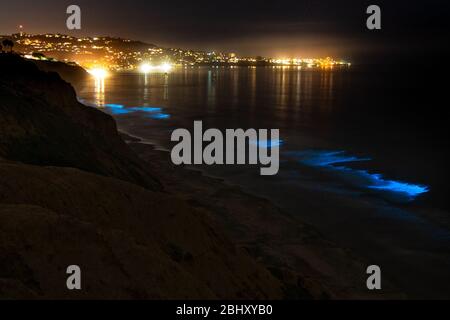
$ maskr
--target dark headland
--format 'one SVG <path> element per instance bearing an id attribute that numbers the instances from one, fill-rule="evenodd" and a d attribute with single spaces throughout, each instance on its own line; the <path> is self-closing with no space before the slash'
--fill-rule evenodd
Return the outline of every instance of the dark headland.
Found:
<path id="1" fill-rule="evenodd" d="M 171 166 L 166 155 L 132 139 L 125 143 L 112 118 L 98 110 L 78 103 L 74 88 L 67 82 L 83 78 L 84 71 L 77 67 L 50 63 L 37 65 L 14 54 L 0 54 L 0 299 L 26 298 L 43 299 L 101 298 L 106 299 L 189 299 L 382 298 L 365 290 L 365 264 L 346 251 L 327 241 L 312 228 L 283 212 L 266 200 L 245 193 L 218 180 L 206 177 L 197 172 Z M 75 264 L 82 268 L 84 290 L 68 291 L 66 287 L 66 267 Z M 401 297 L 387 284 L 383 296 Z"/>

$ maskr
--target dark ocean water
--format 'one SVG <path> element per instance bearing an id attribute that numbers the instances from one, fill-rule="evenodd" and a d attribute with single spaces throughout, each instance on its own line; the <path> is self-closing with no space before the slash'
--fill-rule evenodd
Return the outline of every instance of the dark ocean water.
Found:
<path id="1" fill-rule="evenodd" d="M 445 107 L 446 88 L 436 76 L 414 66 L 403 68 L 355 67 L 343 70 L 302 70 L 294 68 L 201 68 L 176 70 L 168 75 L 158 74 L 115 74 L 103 80 L 92 79 L 77 89 L 80 99 L 113 115 L 121 130 L 169 149 L 171 132 L 177 128 L 186 128 L 192 131 L 194 120 L 202 120 L 204 128 L 245 128 L 280 129 L 280 173 L 271 177 L 259 177 L 259 167 L 238 166 L 216 167 L 201 167 L 206 173 L 224 178 L 248 191 L 269 198 L 280 206 L 311 224 L 338 244 L 350 248 L 374 264 L 379 264 L 393 282 L 415 297 L 450 297 L 450 238 L 447 194 L 448 160 L 448 127 L 444 124 L 449 114 Z"/>

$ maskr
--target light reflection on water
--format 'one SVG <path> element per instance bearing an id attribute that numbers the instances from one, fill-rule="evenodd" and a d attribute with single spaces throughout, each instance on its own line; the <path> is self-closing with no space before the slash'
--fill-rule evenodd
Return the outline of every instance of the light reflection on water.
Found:
<path id="1" fill-rule="evenodd" d="M 232 69 L 206 69 L 184 70 L 165 75 L 154 74 L 122 75 L 110 77 L 105 88 L 105 79 L 96 79 L 94 87 L 94 100 L 96 105 L 105 107 L 108 112 L 115 116 L 143 116 L 135 121 L 155 120 L 165 120 L 170 129 L 173 114 L 182 119 L 186 128 L 192 127 L 192 120 L 206 120 L 209 127 L 223 128 L 281 128 L 282 140 L 261 142 L 257 145 L 264 147 L 281 146 L 286 140 L 290 142 L 288 150 L 306 150 L 296 145 L 296 138 L 288 139 L 292 129 L 299 128 L 310 123 L 316 116 L 329 115 L 334 112 L 335 96 L 342 81 L 342 74 L 328 71 L 316 72 L 278 68 L 271 69 L 261 68 L 234 68 Z M 386 179 L 381 174 L 373 173 L 368 170 L 358 170 L 345 166 L 336 166 L 341 163 L 369 161 L 369 158 L 360 158 L 335 151 L 298 151 L 297 156 L 302 158 L 300 162 L 309 166 L 326 168 L 346 180 L 357 181 L 359 186 L 372 191 L 395 193 L 400 198 L 410 201 L 429 191 L 427 186 Z M 317 131 L 326 132 L 327 128 L 321 123 L 316 123 Z M 159 132 L 153 132 L 147 125 L 148 136 L 158 136 Z"/>
<path id="2" fill-rule="evenodd" d="M 371 169 L 355 169 L 347 165 L 337 165 L 347 163 L 369 161 L 369 158 L 360 158 L 340 152 L 332 151 L 320 151 L 306 158 L 305 153 L 310 148 L 327 150 L 335 132 L 333 114 L 344 108 L 338 102 L 336 95 L 348 92 L 341 88 L 345 79 L 345 74 L 332 72 L 310 72 L 301 70 L 256 68 L 206 69 L 181 70 L 167 75 L 148 74 L 144 75 L 116 75 L 106 79 L 100 79 L 95 81 L 93 99 L 98 106 L 104 106 L 107 112 L 117 117 L 119 123 L 129 126 L 132 122 L 134 128 L 128 131 L 135 132 L 146 138 L 151 137 L 156 139 L 161 146 L 168 147 L 170 137 L 169 132 L 177 127 L 191 128 L 193 120 L 203 120 L 208 127 L 223 129 L 230 128 L 280 128 L 281 137 L 279 141 L 258 142 L 261 147 L 283 146 L 281 152 L 282 162 L 286 151 L 295 152 L 303 152 L 301 163 L 321 169 L 325 169 L 335 178 L 374 194 L 387 195 L 401 202 L 409 202 L 429 191 L 429 187 L 423 185 L 389 179 Z M 323 144 L 318 138 L 308 140 L 312 131 L 321 135 L 321 139 L 328 142 Z M 89 101 L 89 88 L 85 88 L 84 98 Z"/>
<path id="3" fill-rule="evenodd" d="M 98 106 L 103 106 L 105 103 L 105 78 L 101 77 L 97 77 L 94 79 L 95 83 L 95 104 Z"/>
<path id="4" fill-rule="evenodd" d="M 231 128 L 280 129 L 280 141 L 261 141 L 261 146 L 280 146 L 281 158 L 280 175 L 264 179 L 246 168 L 234 167 L 209 171 L 215 176 L 222 177 L 272 201 L 290 213 L 313 225 L 335 241 L 368 256 L 369 260 L 378 259 L 380 252 L 389 252 L 392 247 L 408 253 L 417 248 L 429 252 L 448 244 L 448 233 L 443 235 L 418 218 L 417 207 L 430 224 L 434 220 L 427 217 L 427 212 L 440 186 L 428 178 L 439 170 L 444 180 L 445 166 L 434 166 L 430 159 L 437 159 L 436 154 L 430 155 L 430 148 L 425 149 L 410 137 L 418 131 L 395 127 L 395 132 L 380 128 L 380 119 L 373 116 L 373 109 L 385 119 L 390 118 L 385 113 L 402 107 L 394 102 L 377 99 L 366 100 L 373 95 L 372 79 L 364 73 L 329 72 L 271 68 L 189 69 L 171 72 L 168 76 L 151 74 L 147 76 L 122 74 L 113 75 L 102 82 L 89 82 L 78 92 L 83 100 L 104 107 L 106 112 L 114 115 L 120 128 L 136 136 L 149 140 L 168 150 L 170 134 L 174 128 L 191 128 L 194 120 L 204 120 L 205 127 L 222 129 Z M 395 252 L 390 265 L 414 265 Z M 379 91 L 383 92 L 385 81 L 379 81 Z M 434 243 L 437 234 L 445 242 Z M 427 262 L 433 266 L 437 262 L 430 258 Z M 419 156 L 427 157 L 425 161 L 420 161 Z M 317 195 L 310 198 L 302 193 Z M 367 139 L 379 143 L 370 144 Z M 335 150 L 353 150 L 345 152 Z"/>
<path id="5" fill-rule="evenodd" d="M 112 75 L 107 79 L 96 79 L 93 92 L 96 105 L 102 105 L 126 99 L 134 100 L 132 104 L 143 105 L 160 105 L 180 108 L 192 108 L 200 109 L 204 107 L 222 113 L 239 112 L 242 116 L 241 121 L 258 120 L 258 115 L 254 112 L 263 111 L 272 115 L 273 128 L 279 127 L 284 121 L 292 121 L 293 117 L 298 121 L 303 121 L 299 118 L 300 114 L 331 111 L 334 101 L 335 85 L 333 81 L 335 74 L 327 72 L 321 73 L 307 72 L 299 70 L 270 69 L 246 68 L 220 70 L 184 70 L 167 75 L 153 74 L 130 74 Z M 90 94 L 90 87 L 85 87 L 82 91 L 86 94 Z"/>

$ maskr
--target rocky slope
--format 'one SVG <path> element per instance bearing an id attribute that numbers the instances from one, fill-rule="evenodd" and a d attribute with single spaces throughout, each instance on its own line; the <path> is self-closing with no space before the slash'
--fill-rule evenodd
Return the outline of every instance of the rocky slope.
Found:
<path id="1" fill-rule="evenodd" d="M 115 122 L 111 117 L 93 108 L 86 107 L 77 101 L 75 92 L 71 85 L 61 79 L 58 74 L 42 72 L 31 62 L 26 61 L 15 55 L 3 54 L 0 59 L 0 88 L 1 92 L 0 107 L 0 157 L 30 164 L 72 167 L 102 175 L 114 177 L 136 183 L 153 190 L 158 190 L 161 184 L 145 169 L 145 165 L 131 151 L 118 135 Z"/>
<path id="2" fill-rule="evenodd" d="M 279 287 L 270 274 L 233 246 L 208 224 L 203 213 L 195 210 L 175 197 L 153 192 L 122 181 L 82 172 L 76 169 L 34 166 L 12 163 L 0 163 L 0 298 L 118 298 L 161 299 L 228 298 L 275 298 L 281 296 Z M 66 286 L 66 267 L 73 264 L 80 265 L 83 277 L 81 291 L 67 291 Z"/>
<path id="3" fill-rule="evenodd" d="M 282 298 L 281 285 L 269 272 L 232 244 L 214 227 L 210 225 L 206 212 L 195 208 L 174 196 L 161 192 L 160 184 L 117 134 L 115 123 L 109 116 L 78 103 L 72 88 L 55 74 L 42 72 L 33 64 L 11 55 L 0 55 L 0 217 L 0 299 L 27 298 L 48 299 L 95 298 L 152 299 L 241 298 Z M 66 267 L 75 264 L 82 268 L 82 291 L 70 291 L 66 289 Z"/>
<path id="4" fill-rule="evenodd" d="M 88 72 L 82 68 L 76 65 L 71 65 L 61 62 L 56 61 L 34 60 L 33 63 L 41 70 L 47 72 L 53 72 L 57 73 L 66 81 L 74 85 L 82 81 L 86 80 L 89 76 Z"/>

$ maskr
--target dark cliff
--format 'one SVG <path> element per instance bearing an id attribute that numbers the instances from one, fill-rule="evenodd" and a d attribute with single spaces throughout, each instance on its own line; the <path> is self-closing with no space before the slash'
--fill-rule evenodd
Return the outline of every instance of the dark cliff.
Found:
<path id="1" fill-rule="evenodd" d="M 75 92 L 72 86 L 61 79 L 57 73 L 49 73 L 40 71 L 32 62 L 26 61 L 15 55 L 2 55 L 0 59 L 0 126 L 0 157 L 30 164 L 54 166 L 71 167 L 107 176 L 114 177 L 135 183 L 153 190 L 158 190 L 161 184 L 145 169 L 145 165 L 134 154 L 122 140 L 117 132 L 114 120 L 109 116 L 96 109 L 84 106 L 77 101 Z"/>
<path id="2" fill-rule="evenodd" d="M 112 118 L 92 108 L 86 107 L 77 102 L 74 90 L 56 74 L 41 71 L 32 63 L 11 55 L 0 55 L 0 229 L 0 299 L 32 298 L 45 299 L 99 298 L 104 299 L 196 299 L 204 298 L 247 299 L 281 298 L 281 284 L 266 270 L 226 239 L 219 230 L 211 226 L 206 214 L 174 196 L 161 192 L 159 183 L 121 139 Z M 74 263 L 82 268 L 82 291 L 69 291 L 66 287 L 66 268 Z"/>
<path id="3" fill-rule="evenodd" d="M 80 66 L 67 64 L 63 62 L 56 61 L 34 60 L 33 63 L 41 70 L 47 72 L 53 72 L 58 73 L 61 78 L 70 83 L 74 85 L 82 81 L 84 81 L 90 76 L 88 72 L 81 67 Z"/>

